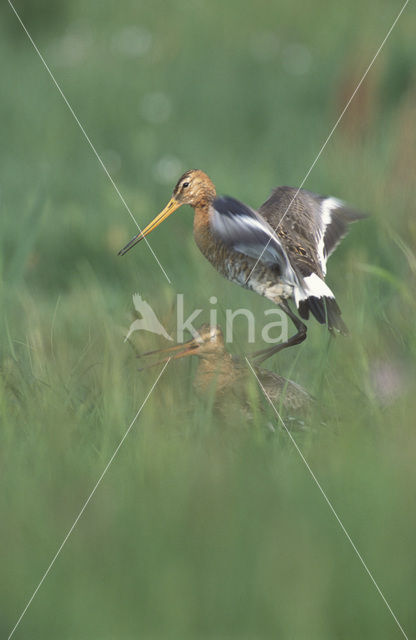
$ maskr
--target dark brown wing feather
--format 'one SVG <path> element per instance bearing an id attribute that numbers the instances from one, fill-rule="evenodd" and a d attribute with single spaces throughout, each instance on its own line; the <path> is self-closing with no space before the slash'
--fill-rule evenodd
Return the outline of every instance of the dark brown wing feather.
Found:
<path id="1" fill-rule="evenodd" d="M 352 209 L 342 201 L 329 196 L 322 196 L 306 190 L 283 186 L 275 189 L 268 200 L 260 207 L 259 212 L 276 231 L 292 263 L 305 278 L 313 272 L 323 279 L 326 269 L 326 261 L 348 231 L 348 224 L 368 216 Z"/>
<path id="2" fill-rule="evenodd" d="M 320 278 L 324 278 L 322 267 L 317 252 L 318 237 L 319 229 L 318 225 L 320 204 L 320 197 L 305 190 L 301 190 L 296 196 L 297 189 L 291 187 L 283 186 L 275 189 L 269 198 L 259 207 L 259 212 L 275 230 L 289 256 L 291 262 L 304 278 L 312 273 L 316 273 Z"/>
<path id="3" fill-rule="evenodd" d="M 283 408 L 290 410 L 297 410 L 306 409 L 313 401 L 312 396 L 302 387 L 296 383 L 269 370 L 254 366 L 255 373 L 261 385 L 261 395 L 265 394 L 277 407 L 281 401 Z M 238 398 L 241 403 L 245 403 L 250 399 L 247 395 L 247 386 L 253 382 L 253 376 L 244 359 L 238 356 L 233 356 L 234 377 L 229 390 Z M 249 402 L 247 407 L 251 408 Z"/>
<path id="4" fill-rule="evenodd" d="M 284 378 L 273 372 L 256 367 L 256 372 L 264 391 L 270 399 L 276 404 L 281 402 L 286 409 L 298 409 L 305 408 L 312 403 L 312 398 L 306 390 L 296 383 L 288 379 Z"/>

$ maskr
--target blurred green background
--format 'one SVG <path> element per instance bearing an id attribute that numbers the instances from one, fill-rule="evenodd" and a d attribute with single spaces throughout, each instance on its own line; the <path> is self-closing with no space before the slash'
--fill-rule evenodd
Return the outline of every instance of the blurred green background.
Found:
<path id="1" fill-rule="evenodd" d="M 131 295 L 138 290 L 170 330 L 174 328 L 175 293 L 184 293 L 187 310 L 202 306 L 207 321 L 210 295 L 218 296 L 219 322 L 223 324 L 223 309 L 249 306 L 260 319 L 270 303 L 222 279 L 200 255 L 192 239 L 192 210 L 182 209 L 151 236 L 151 243 L 173 283 L 169 285 L 144 244 L 121 260 L 115 253 L 135 232 L 135 226 L 72 117 L 6 1 L 0 6 L 1 135 L 0 210 L 0 390 L 1 450 L 0 545 L 2 550 L 0 634 L 6 638 L 160 370 L 138 371 L 133 349 L 122 340 L 134 316 Z M 275 416 L 267 412 L 245 426 L 238 415 L 227 424 L 193 395 L 194 362 L 171 362 L 14 635 L 18 638 L 107 639 L 112 638 L 250 638 L 333 639 L 402 637 L 398 628 Z M 201 0 L 25 2 L 14 4 L 141 226 L 164 206 L 179 175 L 189 167 L 203 168 L 220 191 L 258 207 L 277 183 L 298 186 L 402 5 L 386 0 L 308 3 Z M 268 366 L 300 382 L 318 397 L 318 410 L 294 436 L 410 638 L 415 632 L 416 435 L 415 430 L 416 123 L 415 6 L 410 3 L 305 186 L 346 199 L 373 217 L 356 225 L 329 264 L 328 283 L 335 291 L 352 336 L 332 340 L 326 330 L 311 320 L 307 342 L 274 359 Z M 163 339 L 143 333 L 135 339 L 140 350 L 164 346 Z M 245 351 L 245 324 L 241 320 L 233 350 Z M 272 437 L 263 426 L 270 419 L 278 429 Z"/>

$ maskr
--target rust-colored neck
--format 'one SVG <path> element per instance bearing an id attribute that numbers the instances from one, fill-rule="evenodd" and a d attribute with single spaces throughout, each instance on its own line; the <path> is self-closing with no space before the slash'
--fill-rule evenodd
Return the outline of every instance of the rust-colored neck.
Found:
<path id="1" fill-rule="evenodd" d="M 194 195 L 193 200 L 191 204 L 195 210 L 199 209 L 207 211 L 212 204 L 216 197 L 216 193 L 214 185 L 211 182 L 211 185 L 205 185 L 199 189 L 197 193 Z"/>
<path id="2" fill-rule="evenodd" d="M 210 210 L 211 204 L 206 201 L 194 207 L 194 236 L 197 244 L 201 251 L 205 254 L 205 252 L 212 242 L 212 236 L 209 223 L 210 219 Z"/>

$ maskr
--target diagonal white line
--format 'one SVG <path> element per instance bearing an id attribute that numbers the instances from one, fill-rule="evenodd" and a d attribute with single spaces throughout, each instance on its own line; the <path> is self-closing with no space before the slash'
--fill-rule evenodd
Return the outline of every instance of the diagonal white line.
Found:
<path id="1" fill-rule="evenodd" d="M 317 478 L 282 418 L 270 397 L 267 393 L 252 365 L 246 356 L 246 360 L 251 370 L 264 394 L 284 428 L 291 441 L 325 500 L 341 528 L 354 550 L 361 563 L 366 571 L 400 630 L 406 640 L 409 640 L 399 621 L 393 611 L 373 576 L 371 572 L 346 529 L 336 511 Z"/>
<path id="2" fill-rule="evenodd" d="M 8 636 L 8 640 L 12 637 L 15 631 L 44 581 L 78 522 L 94 494 L 117 454 L 123 443 L 141 412 L 147 401 L 165 370 L 171 358 L 166 362 L 140 407 L 125 433 L 119 443 L 89 495 L 72 525 L 63 540 L 33 593 L 22 612 L 15 625 Z"/>
<path id="3" fill-rule="evenodd" d="M 9 4 L 16 16 L 31 43 L 60 94 L 84 136 L 111 183 L 127 211 L 141 234 L 141 229 L 115 182 L 101 158 L 91 140 L 58 83 L 49 67 L 34 41 L 20 17 L 11 1 L 12 0 L 8 0 Z M 151 247 L 146 237 L 144 239 L 148 247 L 152 254 L 170 285 L 171 281 L 152 248 Z"/>
<path id="4" fill-rule="evenodd" d="M 275 229 L 274 232 L 280 227 L 284 219 L 291 208 L 293 203 L 319 159 L 338 126 L 372 67 L 401 16 L 407 5 L 410 0 L 406 0 L 378 49 L 344 108 L 331 130 L 320 150 L 306 174 L 300 185 Z M 253 267 L 250 272 L 244 284 L 246 285 L 258 263 L 260 261 L 272 238 L 270 237 Z"/>

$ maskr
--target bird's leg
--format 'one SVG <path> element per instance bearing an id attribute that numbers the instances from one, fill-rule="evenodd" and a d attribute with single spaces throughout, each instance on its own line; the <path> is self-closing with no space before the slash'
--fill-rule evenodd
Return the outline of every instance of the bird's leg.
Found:
<path id="1" fill-rule="evenodd" d="M 307 327 L 291 310 L 287 302 L 281 302 L 279 305 L 282 310 L 287 314 L 294 324 L 297 330 L 297 333 L 285 342 L 257 351 L 247 357 L 251 360 L 255 360 L 258 365 L 273 355 L 288 347 L 299 344 L 305 340 L 307 335 Z"/>

